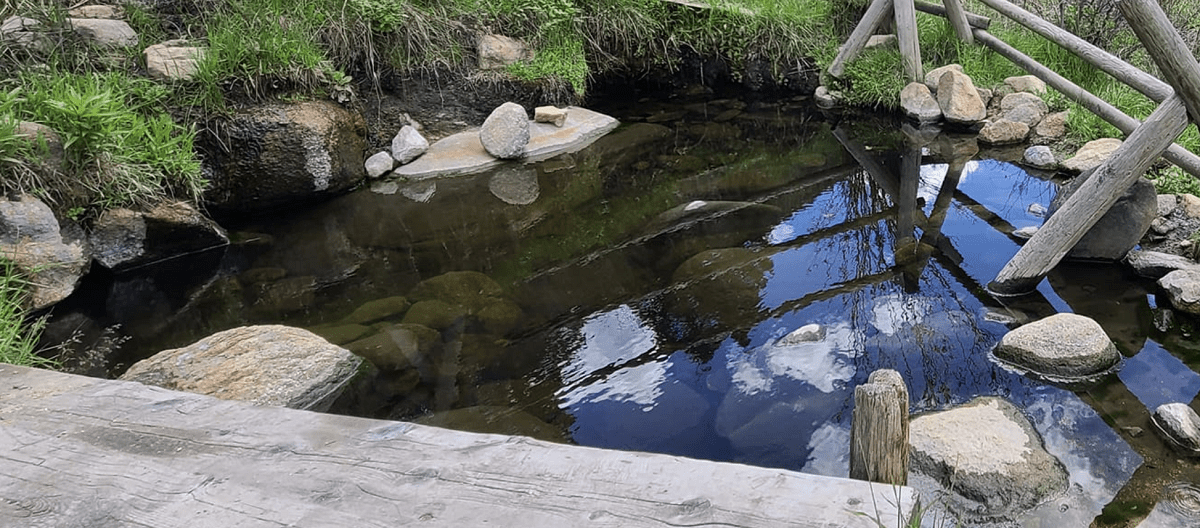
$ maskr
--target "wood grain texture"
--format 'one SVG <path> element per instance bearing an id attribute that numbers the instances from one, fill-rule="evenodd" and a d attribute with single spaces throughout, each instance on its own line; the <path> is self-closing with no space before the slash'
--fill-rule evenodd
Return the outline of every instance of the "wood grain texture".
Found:
<path id="1" fill-rule="evenodd" d="M 944 17 L 949 17 L 946 8 L 942 6 L 918 1 L 914 1 L 914 5 L 917 10 L 923 12 Z M 991 19 L 987 17 L 964 11 L 965 17 L 971 28 L 988 29 L 991 23 Z"/>
<path id="2" fill-rule="evenodd" d="M 1200 66 L 1190 49 L 1156 1 L 1144 0 L 1119 0 L 1117 4 L 1123 15 L 1169 83 L 1182 98 L 1193 120 L 1200 119 Z"/>
<path id="3" fill-rule="evenodd" d="M 850 476 L 855 479 L 899 485 L 906 485 L 909 462 L 909 398 L 907 388 L 898 372 L 884 369 L 873 372 L 866 383 L 856 387 L 851 433 Z"/>
<path id="4" fill-rule="evenodd" d="M 895 27 L 903 68 L 907 81 L 912 82 L 924 81 L 924 72 L 919 43 L 916 21 L 916 12 L 913 0 L 893 0 Z"/>
<path id="5" fill-rule="evenodd" d="M 1075 54 L 1084 60 L 1149 97 L 1156 102 L 1161 102 L 1174 93 L 1170 85 L 1140 70 L 1115 56 L 1005 0 L 979 0 L 984 4 Z"/>
<path id="6" fill-rule="evenodd" d="M 1178 136 L 1188 124 L 1186 109 L 1181 97 L 1175 95 L 1160 105 L 1059 209 L 1021 248 L 999 273 L 988 289 L 999 295 L 1018 295 L 1032 291 L 1042 279 L 1147 169 Z"/>
<path id="7" fill-rule="evenodd" d="M 974 30 L 977 40 L 1014 63 L 1031 74 L 1036 76 L 1058 91 L 1119 129 L 1128 136 L 1142 123 L 1082 88 L 987 32 L 982 30 Z M 1200 157 L 1180 145 L 1172 144 L 1163 155 L 1164 158 L 1196 177 L 1200 178 Z"/>
<path id="8" fill-rule="evenodd" d="M 949 21 L 959 39 L 968 44 L 974 43 L 971 27 L 967 19 L 965 10 L 962 5 L 960 0 L 943 0 L 946 12 L 946 17 Z"/>
<path id="9" fill-rule="evenodd" d="M 253 405 L 124 382 L 94 379 L 0 364 L 0 526 L 45 527 L 150 527 L 154 528 L 480 526 L 533 528 L 578 526 L 871 527 L 874 521 L 853 512 L 873 514 L 872 501 L 885 505 L 899 493 L 902 512 L 911 513 L 915 496 L 911 490 L 778 470 L 652 454 L 603 450 L 542 442 L 522 437 L 465 433 L 405 423 L 372 420 Z M 896 509 L 878 512 L 887 526 L 896 526 Z"/>
<path id="10" fill-rule="evenodd" d="M 868 8 L 863 17 L 842 46 L 829 68 L 829 74 L 836 78 L 840 78 L 844 75 L 845 66 L 861 52 L 869 39 L 879 26 L 893 14 L 893 0 L 874 0 Z"/>

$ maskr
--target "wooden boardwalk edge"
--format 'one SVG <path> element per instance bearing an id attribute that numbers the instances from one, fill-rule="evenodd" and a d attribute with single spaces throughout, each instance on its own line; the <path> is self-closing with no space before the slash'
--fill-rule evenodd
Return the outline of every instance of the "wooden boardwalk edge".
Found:
<path id="1" fill-rule="evenodd" d="M 510 526 L 523 528 L 575 526 L 871 527 L 900 525 L 896 515 L 912 515 L 917 496 L 910 488 L 665 455 L 607 450 L 549 443 L 522 437 L 468 433 L 406 423 L 366 419 L 247 404 L 120 381 L 104 380 L 0 364 L 0 511 L 0 525 L 38 527 L 82 526 L 179 528 L 280 527 Z"/>

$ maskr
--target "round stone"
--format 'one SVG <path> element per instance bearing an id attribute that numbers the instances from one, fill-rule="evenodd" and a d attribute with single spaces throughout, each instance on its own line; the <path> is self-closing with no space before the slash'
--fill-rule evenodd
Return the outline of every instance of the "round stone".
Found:
<path id="1" fill-rule="evenodd" d="M 1087 377 L 1106 372 L 1118 363 L 1120 356 L 1112 342 L 1099 324 L 1087 317 L 1063 312 L 1009 331 L 1001 340 L 995 351 L 996 357 L 1020 367 L 1048 377 L 1069 380 Z"/>

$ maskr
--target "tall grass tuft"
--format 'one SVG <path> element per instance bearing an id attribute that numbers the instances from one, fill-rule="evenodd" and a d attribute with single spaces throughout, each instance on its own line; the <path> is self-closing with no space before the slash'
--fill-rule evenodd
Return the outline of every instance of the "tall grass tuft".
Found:
<path id="1" fill-rule="evenodd" d="M 0 258 L 0 362 L 17 365 L 50 368 L 57 368 L 57 362 L 37 355 L 37 342 L 45 323 L 44 317 L 27 322 L 24 305 L 27 295 L 27 284 L 17 273 L 13 264 L 5 259 Z"/>

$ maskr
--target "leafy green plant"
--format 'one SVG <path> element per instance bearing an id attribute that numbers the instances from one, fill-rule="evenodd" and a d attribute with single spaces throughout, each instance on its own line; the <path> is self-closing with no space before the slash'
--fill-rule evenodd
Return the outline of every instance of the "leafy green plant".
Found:
<path id="1" fill-rule="evenodd" d="M 1159 194 L 1191 194 L 1195 196 L 1200 196 L 1200 181 L 1188 174 L 1178 167 L 1171 166 L 1152 176 L 1151 180 Z"/>

